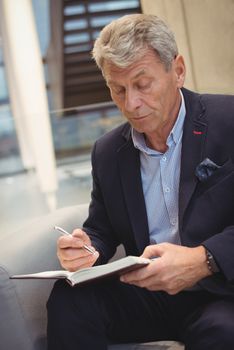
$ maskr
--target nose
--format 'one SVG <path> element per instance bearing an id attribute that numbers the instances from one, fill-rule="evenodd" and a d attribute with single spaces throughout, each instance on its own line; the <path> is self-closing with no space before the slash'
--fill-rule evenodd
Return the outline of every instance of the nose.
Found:
<path id="1" fill-rule="evenodd" d="M 126 90 L 125 97 L 125 110 L 130 113 L 135 111 L 142 106 L 142 102 L 138 93 L 136 90 L 128 89 L 130 90 Z"/>

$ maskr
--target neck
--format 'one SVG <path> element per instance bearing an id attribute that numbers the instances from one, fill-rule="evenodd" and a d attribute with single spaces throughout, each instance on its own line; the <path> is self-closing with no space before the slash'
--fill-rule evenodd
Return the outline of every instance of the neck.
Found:
<path id="1" fill-rule="evenodd" d="M 149 135 L 148 134 L 145 138 L 147 147 L 148 147 L 162 153 L 165 153 L 167 151 L 168 147 L 166 143 L 167 139 L 167 137 L 161 137 L 161 135 L 157 135 L 157 137 L 156 138 L 154 134 L 152 137 Z"/>

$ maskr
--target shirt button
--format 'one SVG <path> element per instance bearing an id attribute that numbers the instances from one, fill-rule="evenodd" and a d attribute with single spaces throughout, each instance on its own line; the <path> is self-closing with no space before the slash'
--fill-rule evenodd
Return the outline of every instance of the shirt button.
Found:
<path id="1" fill-rule="evenodd" d="M 168 187 L 166 187 L 165 190 L 166 193 L 169 193 L 170 192 L 170 188 Z"/>
<path id="2" fill-rule="evenodd" d="M 171 221 L 171 225 L 175 226 L 177 221 L 176 219 L 172 219 Z"/>
<path id="3" fill-rule="evenodd" d="M 167 158 L 166 156 L 163 156 L 162 159 L 164 162 L 168 159 Z"/>

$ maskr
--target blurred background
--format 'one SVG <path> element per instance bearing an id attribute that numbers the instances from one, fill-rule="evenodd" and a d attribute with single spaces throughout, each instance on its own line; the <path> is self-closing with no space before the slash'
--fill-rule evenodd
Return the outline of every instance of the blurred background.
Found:
<path id="1" fill-rule="evenodd" d="M 0 208 L 0 234 L 5 234 L 20 227 L 30 220 L 43 215 L 58 208 L 86 202 L 90 200 L 91 179 L 90 154 L 92 146 L 96 139 L 125 120 L 112 102 L 104 81 L 90 55 L 94 41 L 102 28 L 112 20 L 126 14 L 141 12 L 155 14 L 165 20 L 175 33 L 180 53 L 184 54 L 187 70 L 186 87 L 199 92 L 234 94 L 234 66 L 234 0 L 226 0 L 92 0 L 0 0 L 0 191 L 1 195 Z"/>

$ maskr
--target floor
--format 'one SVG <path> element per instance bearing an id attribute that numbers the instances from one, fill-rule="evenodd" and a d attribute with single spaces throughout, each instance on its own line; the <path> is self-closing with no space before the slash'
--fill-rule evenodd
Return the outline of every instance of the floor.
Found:
<path id="1" fill-rule="evenodd" d="M 40 192 L 37 181 L 36 174 L 32 172 L 17 174 L 13 176 L 1 177 L 0 180 L 0 191 L 1 195 L 0 208 L 0 235 L 4 235 L 22 227 L 29 221 L 41 216 L 55 209 L 54 201 L 57 208 L 84 203 L 90 200 L 91 178 L 91 172 L 90 157 L 86 156 L 80 159 L 57 166 L 58 190 L 54 195 L 53 205 L 50 198 Z"/>

